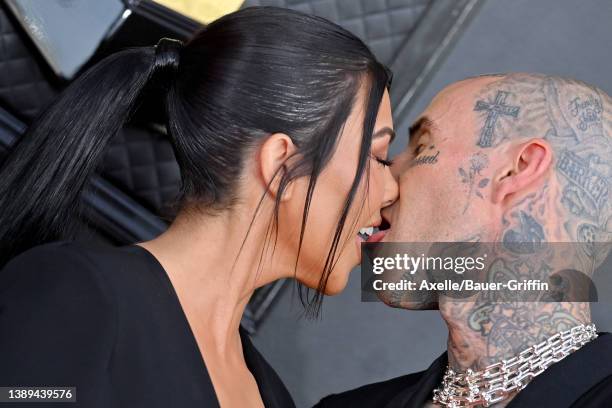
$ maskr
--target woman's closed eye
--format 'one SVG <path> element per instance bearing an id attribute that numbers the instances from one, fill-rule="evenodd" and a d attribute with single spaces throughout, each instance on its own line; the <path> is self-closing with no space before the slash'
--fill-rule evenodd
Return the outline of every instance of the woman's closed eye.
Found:
<path id="1" fill-rule="evenodd" d="M 393 164 L 393 160 L 388 159 L 384 159 L 377 156 L 372 156 L 376 161 L 386 167 L 388 167 L 392 165 Z"/>

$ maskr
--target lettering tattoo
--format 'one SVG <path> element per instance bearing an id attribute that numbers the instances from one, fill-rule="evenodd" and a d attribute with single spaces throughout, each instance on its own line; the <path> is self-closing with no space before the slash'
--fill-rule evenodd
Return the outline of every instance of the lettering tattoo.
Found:
<path id="1" fill-rule="evenodd" d="M 587 130 L 591 126 L 598 125 L 601 121 L 601 115 L 603 111 L 602 105 L 600 101 L 590 95 L 585 99 L 581 99 L 581 97 L 576 97 L 570 101 L 569 107 L 569 111 L 572 116 L 578 119 L 578 128 L 583 131 Z"/>
<path id="2" fill-rule="evenodd" d="M 422 154 L 417 157 L 413 159 L 411 165 L 412 167 L 421 165 L 434 164 L 438 162 L 438 158 L 440 153 L 439 149 L 436 153 L 432 154 Z M 436 146 L 432 145 L 430 145 L 428 150 L 434 150 Z"/>
<path id="3" fill-rule="evenodd" d="M 606 203 L 609 196 L 609 181 L 607 177 L 596 170 L 592 164 L 597 164 L 601 159 L 593 153 L 584 159 L 580 157 L 575 153 L 566 149 L 562 152 L 557 164 L 557 168 L 560 173 L 565 176 L 570 183 L 564 190 L 562 201 L 573 215 L 584 216 L 592 220 L 596 220 L 599 212 Z"/>

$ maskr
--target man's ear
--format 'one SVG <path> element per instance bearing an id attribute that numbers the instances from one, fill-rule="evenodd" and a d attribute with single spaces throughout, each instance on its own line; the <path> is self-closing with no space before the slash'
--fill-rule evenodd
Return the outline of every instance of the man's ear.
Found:
<path id="1" fill-rule="evenodd" d="M 286 170 L 287 161 L 295 154 L 296 148 L 291 139 L 288 135 L 281 133 L 276 133 L 267 137 L 260 147 L 259 154 L 259 166 L 264 187 L 274 198 L 278 193 L 279 185 L 283 174 Z M 293 183 L 289 183 L 283 191 L 281 200 L 285 200 L 291 197 Z"/>
<path id="2" fill-rule="evenodd" d="M 530 187 L 533 184 L 541 179 L 549 169 L 552 163 L 553 153 L 551 146 L 546 140 L 539 138 L 534 138 L 511 147 L 507 153 L 511 159 L 508 164 L 500 168 L 495 176 L 493 187 L 493 202 L 499 203 L 519 192 Z"/>

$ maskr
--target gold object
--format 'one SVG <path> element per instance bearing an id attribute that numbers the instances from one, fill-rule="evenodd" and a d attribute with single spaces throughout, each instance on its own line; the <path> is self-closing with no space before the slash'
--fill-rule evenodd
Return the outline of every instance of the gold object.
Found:
<path id="1" fill-rule="evenodd" d="M 244 0 L 153 0 L 156 2 L 177 12 L 202 23 L 207 24 L 222 16 L 237 10 L 242 6 Z"/>

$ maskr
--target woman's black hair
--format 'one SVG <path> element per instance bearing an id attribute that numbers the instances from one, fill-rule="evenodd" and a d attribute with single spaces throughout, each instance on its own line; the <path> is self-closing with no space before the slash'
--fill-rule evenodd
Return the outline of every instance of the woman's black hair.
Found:
<path id="1" fill-rule="evenodd" d="M 130 118 L 139 96 L 151 78 L 166 83 L 165 102 L 168 132 L 180 167 L 182 180 L 181 199 L 183 208 L 195 208 L 213 212 L 228 208 L 237 201 L 236 190 L 247 152 L 272 133 L 286 133 L 298 148 L 299 160 L 282 171 L 273 219 L 277 223 L 279 200 L 288 184 L 297 177 L 310 176 L 310 182 L 304 208 L 300 239 L 301 246 L 313 191 L 318 177 L 333 154 L 343 127 L 355 103 L 358 90 L 365 85 L 367 90 L 364 125 L 357 170 L 335 231 L 317 293 L 303 301 L 318 313 L 324 288 L 335 261 L 341 234 L 350 208 L 367 166 L 374 124 L 383 94 L 390 80 L 390 74 L 361 40 L 346 30 L 324 19 L 286 9 L 270 7 L 252 7 L 226 15 L 201 30 L 182 47 L 170 40 L 164 40 L 156 47 L 130 48 L 111 55 L 89 69 L 69 86 L 51 106 L 35 120 L 4 162 L 0 174 L 0 266 L 22 251 L 41 243 L 71 237 L 82 191 L 95 168 L 107 143 Z"/>

